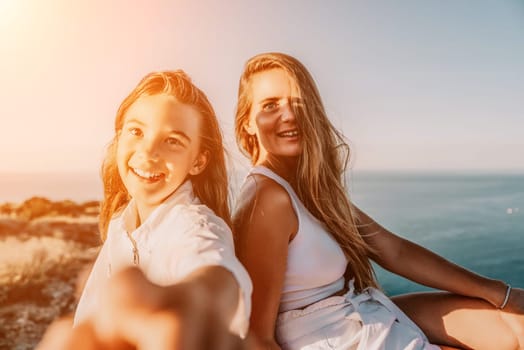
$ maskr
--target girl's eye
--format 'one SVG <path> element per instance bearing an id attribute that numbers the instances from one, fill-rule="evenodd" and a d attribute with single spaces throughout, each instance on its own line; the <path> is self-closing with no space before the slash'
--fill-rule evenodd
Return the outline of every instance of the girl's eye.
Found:
<path id="1" fill-rule="evenodd" d="M 267 112 L 271 112 L 277 109 L 278 108 L 278 104 L 275 102 L 269 102 L 265 104 L 264 103 L 262 107 L 263 111 Z"/>
<path id="2" fill-rule="evenodd" d="M 138 128 L 130 128 L 129 131 L 130 134 L 134 136 L 141 136 L 143 135 L 142 130 L 141 130 Z"/>
<path id="3" fill-rule="evenodd" d="M 166 139 L 166 143 L 169 145 L 176 146 L 183 145 L 183 143 L 178 139 L 174 137 L 169 137 Z"/>

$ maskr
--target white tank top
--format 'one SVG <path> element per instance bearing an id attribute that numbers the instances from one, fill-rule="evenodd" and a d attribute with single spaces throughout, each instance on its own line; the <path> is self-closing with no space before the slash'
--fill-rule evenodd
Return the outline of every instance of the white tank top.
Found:
<path id="1" fill-rule="evenodd" d="M 282 293 L 278 312 L 284 312 L 289 310 L 301 308 L 330 296 L 344 287 L 344 274 L 347 264 L 347 260 L 342 250 L 336 241 L 326 230 L 325 225 L 315 218 L 305 207 L 289 183 L 271 170 L 262 166 L 256 166 L 248 173 L 248 178 L 254 174 L 259 174 L 274 180 L 286 190 L 291 200 L 292 205 L 298 219 L 298 230 L 293 240 L 289 243 L 287 261 L 287 265 Z"/>

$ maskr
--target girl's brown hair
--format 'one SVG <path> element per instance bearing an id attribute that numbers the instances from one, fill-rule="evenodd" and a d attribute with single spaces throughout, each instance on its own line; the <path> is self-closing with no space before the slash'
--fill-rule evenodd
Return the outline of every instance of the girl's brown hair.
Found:
<path id="1" fill-rule="evenodd" d="M 230 211 L 228 201 L 228 181 L 222 136 L 215 113 L 205 94 L 193 84 L 187 74 L 181 70 L 150 73 L 143 78 L 135 88 L 123 101 L 118 110 L 115 121 L 115 135 L 108 147 L 101 171 L 104 189 L 104 196 L 101 207 L 99 226 L 102 240 L 105 240 L 109 223 L 114 214 L 120 211 L 129 202 L 130 197 L 119 175 L 116 162 L 116 153 L 119 134 L 122 128 L 127 110 L 138 98 L 149 95 L 166 94 L 173 96 L 181 103 L 190 105 L 199 111 L 202 119 L 200 123 L 201 127 L 200 152 L 207 152 L 209 158 L 206 168 L 199 174 L 191 177 L 194 192 L 201 202 L 210 208 L 231 227 Z"/>
<path id="2" fill-rule="evenodd" d="M 284 70 L 297 87 L 302 103 L 293 106 L 303 146 L 298 162 L 296 188 L 297 194 L 308 210 L 318 219 L 323 222 L 341 247 L 348 261 L 348 275 L 355 278 L 355 287 L 358 291 L 369 286 L 377 286 L 372 267 L 368 258 L 374 254 L 373 249 L 364 241 L 357 228 L 355 212 L 346 192 L 344 177 L 350 153 L 349 147 L 341 133 L 332 125 L 327 116 L 316 85 L 313 78 L 303 64 L 293 57 L 280 53 L 265 53 L 253 57 L 247 61 L 240 79 L 235 124 L 236 141 L 242 152 L 251 158 L 252 163 L 256 165 L 260 155 L 260 147 L 256 135 L 250 135 L 246 129 L 249 119 L 252 102 L 250 82 L 253 75 L 267 70 L 278 69 Z"/>

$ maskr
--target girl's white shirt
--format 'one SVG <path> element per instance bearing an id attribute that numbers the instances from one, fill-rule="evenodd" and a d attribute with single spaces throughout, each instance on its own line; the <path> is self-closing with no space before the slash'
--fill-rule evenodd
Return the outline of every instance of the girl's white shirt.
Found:
<path id="1" fill-rule="evenodd" d="M 133 265 L 133 246 L 127 234 L 128 231 L 135 241 L 139 252 L 139 267 L 152 282 L 163 286 L 176 283 L 198 269 L 207 266 L 222 266 L 233 274 L 239 285 L 239 301 L 236 312 L 229 327 L 231 331 L 244 337 L 247 333 L 251 308 L 252 283 L 247 272 L 235 256 L 233 239 L 231 231 L 227 224 L 194 195 L 192 183 L 188 180 L 150 214 L 146 221 L 136 229 L 137 213 L 135 202 L 131 200 L 121 214 L 110 221 L 106 240 L 101 249 L 81 295 L 74 317 L 75 326 L 90 316 L 100 305 L 100 293 L 105 290 L 107 282 L 111 275 L 124 268 Z"/>

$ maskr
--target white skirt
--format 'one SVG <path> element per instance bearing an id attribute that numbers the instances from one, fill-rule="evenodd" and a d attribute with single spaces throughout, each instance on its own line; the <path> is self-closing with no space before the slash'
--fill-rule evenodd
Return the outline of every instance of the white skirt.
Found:
<path id="1" fill-rule="evenodd" d="M 416 324 L 407 317 L 390 299 L 377 289 L 369 287 L 359 294 L 354 293 L 353 281 L 349 281 L 349 290 L 345 295 L 329 297 L 299 310 L 291 310 L 278 315 L 276 327 L 276 338 L 283 350 L 307 349 L 372 350 L 398 350 L 402 349 L 411 350 L 432 350 L 441 349 L 437 346 L 430 344 L 427 338 Z"/>

